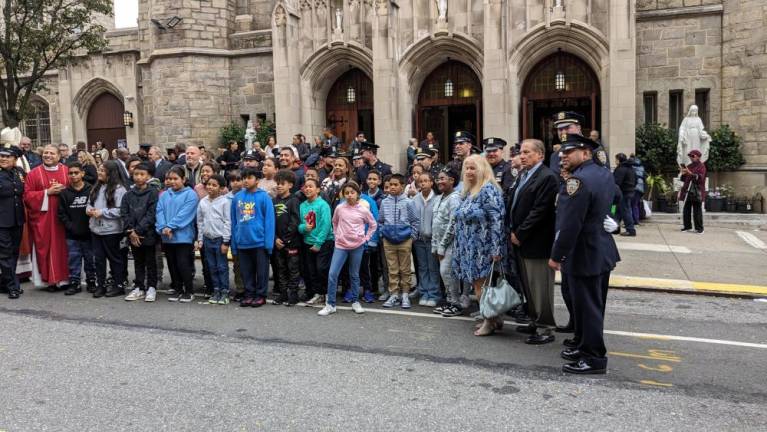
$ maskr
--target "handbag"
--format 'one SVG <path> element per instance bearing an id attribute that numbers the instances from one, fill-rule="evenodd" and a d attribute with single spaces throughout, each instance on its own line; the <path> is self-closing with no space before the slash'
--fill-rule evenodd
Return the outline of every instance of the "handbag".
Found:
<path id="1" fill-rule="evenodd" d="M 701 192 L 698 185 L 696 180 L 692 180 L 689 186 L 687 195 L 687 199 L 694 203 L 701 202 L 702 198 Z"/>
<path id="2" fill-rule="evenodd" d="M 411 238 L 411 226 L 404 224 L 386 224 L 382 226 L 381 234 L 386 240 L 393 244 L 400 244 Z M 399 221 L 399 211 L 395 202 L 395 220 Z"/>
<path id="3" fill-rule="evenodd" d="M 505 278 L 505 273 L 501 264 L 501 271 L 496 280 L 493 286 L 492 279 L 494 268 L 496 263 L 494 261 L 491 268 L 490 276 L 486 279 L 482 289 L 482 294 L 479 302 L 480 310 L 480 314 L 485 318 L 494 318 L 502 315 L 522 302 L 519 295 Z"/>

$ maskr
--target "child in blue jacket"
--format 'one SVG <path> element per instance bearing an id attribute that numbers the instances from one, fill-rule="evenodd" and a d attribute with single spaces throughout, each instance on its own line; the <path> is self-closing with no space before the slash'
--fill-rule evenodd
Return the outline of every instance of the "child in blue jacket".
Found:
<path id="1" fill-rule="evenodd" d="M 244 188 L 233 197 L 231 211 L 231 241 L 230 249 L 233 254 L 238 256 L 241 271 L 245 286 L 245 296 L 239 306 L 246 307 L 259 307 L 265 304 L 268 290 L 269 260 L 275 241 L 275 214 L 272 200 L 268 193 L 258 187 L 260 173 L 252 168 L 243 169 L 241 176 L 244 184 Z"/>
<path id="2" fill-rule="evenodd" d="M 170 168 L 165 177 L 168 189 L 160 196 L 156 209 L 156 231 L 161 237 L 169 271 L 171 276 L 171 285 L 174 293 L 169 297 L 169 301 L 189 303 L 194 299 L 193 280 L 195 269 L 194 261 L 195 219 L 197 211 L 198 199 L 196 192 L 191 188 L 185 185 L 185 172 L 182 166 L 177 165 Z"/>

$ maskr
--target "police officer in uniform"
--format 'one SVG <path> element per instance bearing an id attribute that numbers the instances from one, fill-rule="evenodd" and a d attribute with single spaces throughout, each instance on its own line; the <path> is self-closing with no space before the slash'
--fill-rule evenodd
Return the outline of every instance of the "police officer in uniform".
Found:
<path id="1" fill-rule="evenodd" d="M 557 129 L 557 133 L 561 142 L 565 142 L 567 134 L 575 134 L 582 135 L 582 125 L 585 121 L 584 117 L 576 112 L 568 111 L 562 111 L 554 115 L 554 125 Z M 593 160 L 597 165 L 606 167 L 610 170 L 610 163 L 605 150 L 601 144 L 597 144 L 597 148 L 593 152 Z M 551 156 L 549 166 L 558 176 L 560 173 L 560 158 L 561 146 L 558 151 L 554 151 Z"/>
<path id="2" fill-rule="evenodd" d="M 503 158 L 503 150 L 507 143 L 504 139 L 493 137 L 483 139 L 483 146 L 486 158 L 493 170 L 497 182 L 501 187 L 503 191 L 507 191 L 513 184 L 515 177 L 511 172 L 511 164 Z"/>
<path id="3" fill-rule="evenodd" d="M 593 163 L 593 152 L 598 148 L 598 144 L 578 134 L 567 134 L 560 150 L 562 154 L 562 168 L 568 171 L 569 175 L 558 195 L 555 240 L 549 262 L 549 267 L 561 272 L 571 292 L 577 347 L 563 350 L 560 356 L 572 362 L 563 366 L 563 372 L 578 374 L 602 374 L 606 372 L 607 360 L 603 334 L 603 327 L 607 289 L 611 272 L 620 258 L 612 236 L 603 229 L 603 221 L 611 206 L 614 194 L 614 183 L 611 172 Z"/>
<path id="4" fill-rule="evenodd" d="M 7 292 L 10 299 L 18 299 L 21 293 L 20 285 L 16 274 L 16 270 L 22 236 L 23 225 L 25 221 L 25 216 L 23 200 L 24 186 L 24 172 L 16 166 L 16 161 L 23 153 L 20 148 L 14 146 L 0 148 L 0 291 Z"/>
<path id="5" fill-rule="evenodd" d="M 363 185 L 365 184 L 369 172 L 374 169 L 380 173 L 382 178 L 393 173 L 391 166 L 381 161 L 377 157 L 377 151 L 379 146 L 371 142 L 366 141 L 360 144 L 360 151 L 365 162 L 365 164 L 358 169 L 356 175 L 356 180 L 358 184 Z"/>

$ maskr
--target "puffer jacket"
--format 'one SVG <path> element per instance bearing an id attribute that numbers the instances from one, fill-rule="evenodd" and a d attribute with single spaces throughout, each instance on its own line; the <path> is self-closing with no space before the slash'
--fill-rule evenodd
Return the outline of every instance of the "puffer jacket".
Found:
<path id="1" fill-rule="evenodd" d="M 452 246 L 455 230 L 454 228 L 455 224 L 455 209 L 457 209 L 461 201 L 460 193 L 455 190 L 447 196 L 443 194 L 438 196 L 434 199 L 433 210 L 431 247 L 432 253 L 444 256 L 447 249 Z"/>
<path id="2" fill-rule="evenodd" d="M 379 222 L 382 235 L 386 231 L 382 228 L 388 225 L 408 225 L 411 229 L 410 237 L 414 240 L 418 238 L 418 230 L 420 223 L 418 215 L 415 210 L 412 199 L 408 198 L 404 193 L 399 196 L 387 196 L 382 202 L 381 208 L 379 210 Z"/>

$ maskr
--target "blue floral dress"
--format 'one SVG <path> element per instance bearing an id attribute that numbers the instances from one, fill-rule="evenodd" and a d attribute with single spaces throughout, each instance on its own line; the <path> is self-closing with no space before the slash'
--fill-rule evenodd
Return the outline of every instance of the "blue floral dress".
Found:
<path id="1" fill-rule="evenodd" d="M 476 280 L 484 278 L 490 274 L 493 256 L 503 256 L 505 249 L 503 243 L 503 224 L 505 209 L 501 191 L 489 182 L 482 187 L 475 197 L 465 196 L 455 212 L 455 238 L 451 265 L 453 274 L 456 279 L 471 283 Z"/>

